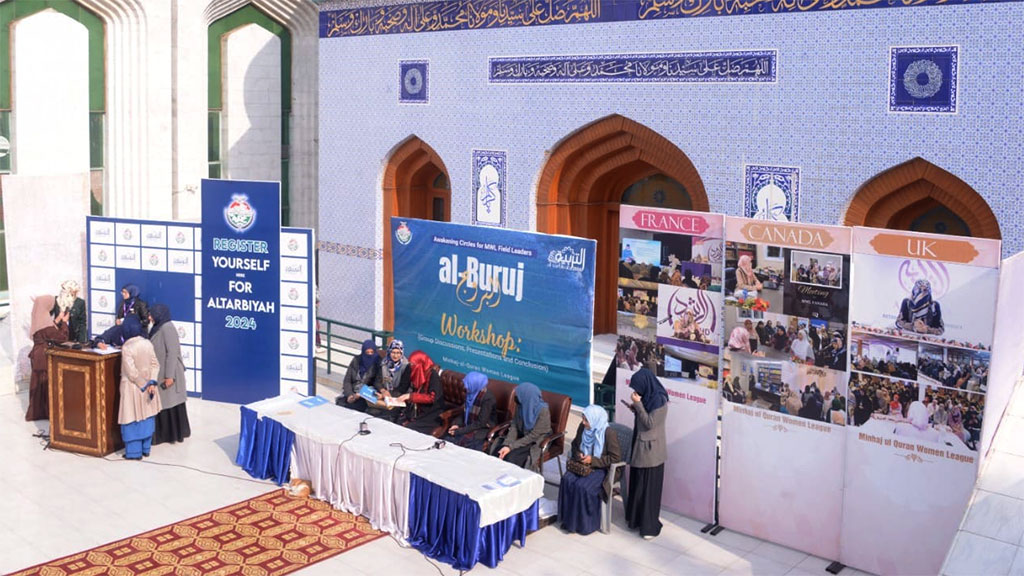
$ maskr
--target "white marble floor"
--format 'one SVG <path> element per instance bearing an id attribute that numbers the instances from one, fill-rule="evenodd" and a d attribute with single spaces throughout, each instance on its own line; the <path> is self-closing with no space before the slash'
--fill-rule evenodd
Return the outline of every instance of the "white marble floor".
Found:
<path id="1" fill-rule="evenodd" d="M 1005 575 L 1024 575 L 1024 387 L 1018 386 L 1001 422 L 975 488 L 970 505 L 942 569 L 944 576 Z"/>
<path id="2" fill-rule="evenodd" d="M 142 462 L 125 461 L 115 454 L 102 459 L 43 449 L 38 439 L 32 437 L 38 426 L 23 421 L 26 395 L 0 396 L 0 492 L 6 496 L 0 499 L 0 573 L 6 573 L 122 538 L 209 511 L 275 489 L 271 483 L 252 480 L 232 463 L 237 446 L 238 406 L 192 399 L 188 402 L 194 436 L 182 445 L 155 446 L 152 457 Z M 525 548 L 513 548 L 496 570 L 478 566 L 472 573 L 503 575 L 667 575 L 740 574 L 826 576 L 828 561 L 729 531 L 711 537 L 700 533 L 701 523 L 666 512 L 662 515 L 665 526 L 661 537 L 647 542 L 623 527 L 621 502 L 617 502 L 616 523 L 609 535 L 597 533 L 585 537 L 567 534 L 551 525 L 529 536 Z M 434 564 L 416 551 L 402 548 L 392 538 L 383 538 L 303 570 L 301 574 L 399 574 L 416 575 L 457 574 L 450 566 Z M 842 576 L 859 576 L 859 572 L 846 568 Z M 556 488 L 548 486 L 551 498 Z"/>

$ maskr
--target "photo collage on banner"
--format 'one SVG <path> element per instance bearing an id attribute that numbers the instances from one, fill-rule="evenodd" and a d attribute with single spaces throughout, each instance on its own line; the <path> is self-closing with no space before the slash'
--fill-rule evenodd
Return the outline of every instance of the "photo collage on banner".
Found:
<path id="1" fill-rule="evenodd" d="M 838 557 L 843 488 L 843 465 L 848 396 L 847 348 L 851 285 L 850 228 L 791 224 L 727 217 L 724 251 L 724 333 L 722 373 L 722 441 L 719 522 L 725 527 L 826 558 Z"/>
<path id="2" fill-rule="evenodd" d="M 1000 241 L 855 228 L 853 240 L 856 275 L 851 311 L 849 420 L 841 562 L 873 573 L 938 573 L 959 525 L 976 477 L 991 357 L 999 281 Z"/>
<path id="3" fill-rule="evenodd" d="M 644 366 L 655 372 L 670 397 L 666 428 L 668 456 L 662 503 L 669 510 L 707 522 L 714 521 L 719 360 L 721 346 L 723 215 L 621 205 L 620 210 L 620 256 L 618 265 L 616 373 L 616 422 L 633 427 L 633 413 L 620 403 L 630 399 L 629 378 Z"/>

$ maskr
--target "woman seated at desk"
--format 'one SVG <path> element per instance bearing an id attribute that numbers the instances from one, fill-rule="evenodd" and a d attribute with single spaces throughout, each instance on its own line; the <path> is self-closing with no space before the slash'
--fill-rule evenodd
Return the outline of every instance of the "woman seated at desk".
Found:
<path id="1" fill-rule="evenodd" d="M 500 443 L 496 443 L 491 452 L 497 457 L 527 469 L 535 469 L 541 458 L 540 442 L 551 432 L 550 408 L 543 398 L 539 389 L 532 383 L 525 382 L 518 385 L 514 390 L 515 415 L 506 435 Z"/>
<path id="2" fill-rule="evenodd" d="M 417 350 L 409 356 L 409 368 L 403 373 L 397 391 L 400 395 L 396 398 L 408 404 L 401 418 L 401 423 L 408 428 L 430 435 L 440 423 L 439 417 L 444 407 L 443 391 L 437 367 L 425 352 Z"/>
<path id="3" fill-rule="evenodd" d="M 571 458 L 581 462 L 591 469 L 589 474 L 581 476 L 569 471 L 564 474 L 559 487 L 558 514 L 564 530 L 586 535 L 599 529 L 601 517 L 600 504 L 609 498 L 614 479 L 606 473 L 611 465 L 622 460 L 621 451 L 616 432 L 608 430 L 608 419 L 606 410 L 593 404 L 584 409 L 582 421 L 577 430 L 571 449 Z"/>
<path id="4" fill-rule="evenodd" d="M 743 296 L 747 298 L 757 297 L 757 293 L 762 290 L 763 286 L 757 277 L 752 267 L 752 258 L 747 254 L 740 256 L 735 272 L 736 282 L 736 287 L 733 294 L 738 297 Z"/>
<path id="5" fill-rule="evenodd" d="M 494 395 L 487 388 L 488 380 L 487 376 L 479 372 L 471 371 L 464 376 L 463 382 L 466 392 L 466 399 L 463 411 L 459 412 L 452 421 L 447 431 L 446 440 L 470 449 L 481 450 L 490 430 L 494 426 L 493 419 L 493 412 L 496 402 Z"/>

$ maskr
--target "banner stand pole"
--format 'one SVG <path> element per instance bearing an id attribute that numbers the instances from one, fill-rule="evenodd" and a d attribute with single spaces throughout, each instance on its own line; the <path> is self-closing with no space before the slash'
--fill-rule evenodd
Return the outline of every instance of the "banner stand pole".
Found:
<path id="1" fill-rule="evenodd" d="M 701 533 L 709 533 L 714 536 L 721 532 L 724 528 L 718 524 L 719 496 L 719 490 L 716 489 L 715 493 L 714 516 L 714 521 L 706 525 L 701 529 Z M 716 448 L 716 487 L 720 481 L 721 459 L 721 438 L 720 434 L 716 436 L 718 445 Z M 721 414 L 719 414 L 716 421 L 721 422 Z"/>

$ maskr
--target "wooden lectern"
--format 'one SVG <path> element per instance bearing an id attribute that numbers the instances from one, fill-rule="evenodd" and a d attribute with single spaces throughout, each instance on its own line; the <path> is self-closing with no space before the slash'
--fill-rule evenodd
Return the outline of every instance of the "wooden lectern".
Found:
<path id="1" fill-rule="evenodd" d="M 48 362 L 51 446 L 58 449 L 102 457 L 124 446 L 117 421 L 119 403 L 119 386 L 121 367 L 121 353 L 100 354 L 89 350 L 76 350 L 57 347 L 48 350 Z"/>

